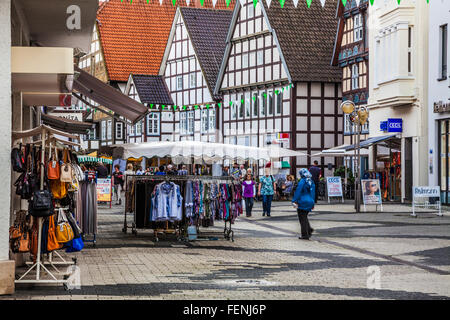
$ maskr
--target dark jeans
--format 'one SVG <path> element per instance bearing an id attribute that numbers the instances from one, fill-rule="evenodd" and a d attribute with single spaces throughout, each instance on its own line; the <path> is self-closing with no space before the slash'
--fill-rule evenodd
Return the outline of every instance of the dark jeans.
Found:
<path id="1" fill-rule="evenodd" d="M 306 211 L 298 209 L 297 211 L 298 217 L 300 223 L 301 229 L 301 234 L 302 238 L 310 238 L 312 229 L 309 222 L 308 217 L 308 211 Z"/>
<path id="2" fill-rule="evenodd" d="M 319 181 L 314 181 L 315 187 L 315 203 L 319 202 L 318 201 L 319 187 Z"/>
<path id="3" fill-rule="evenodd" d="M 263 195 L 263 214 L 268 214 L 266 215 L 270 216 L 271 210 L 271 204 L 273 199 L 273 195 Z"/>
<path id="4" fill-rule="evenodd" d="M 250 198 L 245 197 L 244 200 L 245 198 L 246 215 L 247 216 L 251 216 L 252 209 L 254 204 L 254 200 L 253 197 L 248 197 Z"/>

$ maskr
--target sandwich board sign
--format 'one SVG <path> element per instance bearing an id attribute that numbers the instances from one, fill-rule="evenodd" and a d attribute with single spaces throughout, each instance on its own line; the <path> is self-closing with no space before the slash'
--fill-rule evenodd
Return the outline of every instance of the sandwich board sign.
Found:
<path id="1" fill-rule="evenodd" d="M 328 203 L 330 203 L 330 198 L 339 197 L 342 199 L 342 203 L 344 203 L 343 193 L 342 186 L 341 177 L 327 177 L 327 187 Z"/>
<path id="2" fill-rule="evenodd" d="M 417 187 L 413 187 L 413 199 L 412 208 L 413 212 L 412 212 L 411 216 L 418 217 L 415 211 L 416 207 L 422 207 L 428 209 L 432 208 L 438 211 L 438 216 L 442 216 L 441 207 L 441 192 L 439 186 L 421 186 Z"/>

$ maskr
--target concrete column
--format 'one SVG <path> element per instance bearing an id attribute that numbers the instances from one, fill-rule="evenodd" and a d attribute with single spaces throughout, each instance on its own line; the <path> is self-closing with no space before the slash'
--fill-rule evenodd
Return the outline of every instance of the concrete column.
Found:
<path id="1" fill-rule="evenodd" d="M 0 172 L 2 172 L 2 192 L 0 192 L 0 229 L 0 294 L 12 294 L 14 290 L 14 270 L 15 266 L 14 261 L 9 261 L 9 235 L 11 188 L 10 189 L 11 177 L 11 163 L 10 159 L 11 145 L 11 127 L 12 123 L 11 100 L 11 6 L 11 0 L 2 0 L 0 3 L 0 70 L 3 70 L 0 74 L 0 106 L 2 106 L 2 120 L 0 123 Z"/>

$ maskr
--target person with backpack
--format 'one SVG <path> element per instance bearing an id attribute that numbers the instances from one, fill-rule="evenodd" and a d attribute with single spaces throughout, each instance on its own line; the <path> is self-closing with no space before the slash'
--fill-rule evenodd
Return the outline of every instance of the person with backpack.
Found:
<path id="1" fill-rule="evenodd" d="M 263 204 L 263 216 L 267 215 L 269 218 L 271 214 L 271 205 L 276 188 L 276 185 L 273 176 L 270 175 L 270 168 L 265 168 L 265 176 L 261 177 L 260 180 L 258 191 L 258 196 L 262 196 Z"/>
<path id="2" fill-rule="evenodd" d="M 314 230 L 310 225 L 308 218 L 309 212 L 314 208 L 315 202 L 315 185 L 310 172 L 306 168 L 302 168 L 299 172 L 301 179 L 297 186 L 292 202 L 293 205 L 297 210 L 298 217 L 301 228 L 301 236 L 299 239 L 309 240 Z"/>

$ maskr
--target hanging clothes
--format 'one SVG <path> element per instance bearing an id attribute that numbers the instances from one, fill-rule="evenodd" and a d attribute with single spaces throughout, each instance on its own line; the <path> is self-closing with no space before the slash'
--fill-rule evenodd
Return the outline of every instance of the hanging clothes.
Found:
<path id="1" fill-rule="evenodd" d="M 156 185 L 156 186 L 152 196 L 152 221 L 180 221 L 182 218 L 182 197 L 180 191 L 180 187 L 172 182 L 167 181 Z"/>

